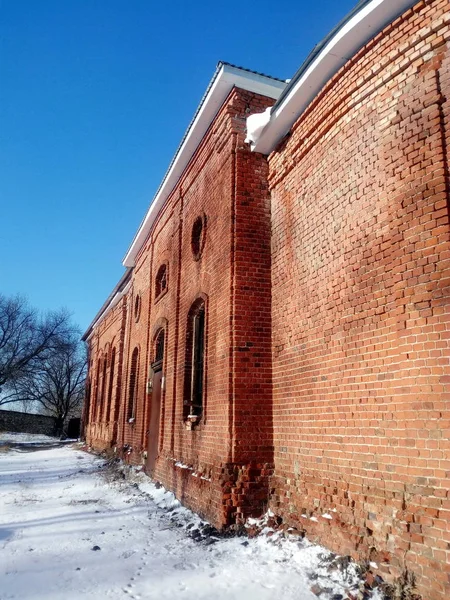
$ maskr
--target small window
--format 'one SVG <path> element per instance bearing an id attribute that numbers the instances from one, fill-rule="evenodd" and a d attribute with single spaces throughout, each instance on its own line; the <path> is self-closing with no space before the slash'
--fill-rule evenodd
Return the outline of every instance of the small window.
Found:
<path id="1" fill-rule="evenodd" d="M 205 304 L 203 300 L 199 298 L 193 305 L 189 311 L 186 344 L 185 380 L 184 385 L 184 417 L 197 422 L 202 416 L 204 401 L 205 328 Z"/>
<path id="2" fill-rule="evenodd" d="M 193 255 L 195 260 L 199 260 L 203 251 L 204 246 L 205 242 L 206 224 L 206 216 L 204 215 L 196 218 L 194 222 L 192 227 L 191 240 L 191 247 Z"/>
<path id="3" fill-rule="evenodd" d="M 111 353 L 109 376 L 108 400 L 106 411 L 106 421 L 112 420 L 111 415 L 111 411 L 113 399 L 114 384 L 115 370 L 115 361 L 116 351 L 114 347 Z"/>
<path id="4" fill-rule="evenodd" d="M 103 370 L 102 379 L 101 396 L 99 416 L 99 421 L 103 422 L 105 418 L 105 405 L 106 403 L 105 398 L 106 394 L 107 372 L 107 356 L 105 356 L 103 360 Z"/>
<path id="5" fill-rule="evenodd" d="M 139 351 L 137 347 L 133 351 L 131 361 L 128 396 L 127 417 L 127 422 L 134 422 L 136 409 L 137 392 L 138 380 L 138 359 Z"/>
<path id="6" fill-rule="evenodd" d="M 95 400 L 93 410 L 93 422 L 99 422 L 100 399 L 102 382 L 102 360 L 100 357 L 97 362 L 97 367 L 95 385 L 95 394 L 94 392 Z"/>
<path id="7" fill-rule="evenodd" d="M 154 363 L 161 363 L 163 359 L 164 355 L 165 334 L 164 329 L 161 329 L 158 333 L 155 342 L 155 343 Z"/>
<path id="8" fill-rule="evenodd" d="M 96 422 L 101 422 L 103 417 L 104 405 L 105 388 L 107 365 L 107 360 L 106 356 L 98 360 L 97 375 L 96 405 L 96 419 L 95 417 Z"/>
<path id="9" fill-rule="evenodd" d="M 155 288 L 155 299 L 158 299 L 167 289 L 167 266 L 168 265 L 164 264 L 159 267 L 156 277 Z"/>
<path id="10" fill-rule="evenodd" d="M 138 322 L 140 317 L 141 307 L 141 300 L 140 295 L 137 295 L 135 299 L 134 307 L 134 311 L 135 321 Z"/>
<path id="11" fill-rule="evenodd" d="M 91 382 L 90 378 L 88 378 L 85 393 L 85 400 L 83 410 L 84 419 L 85 425 L 86 425 L 90 424 L 91 420 L 90 412 L 91 402 L 91 395 L 92 393 Z"/>

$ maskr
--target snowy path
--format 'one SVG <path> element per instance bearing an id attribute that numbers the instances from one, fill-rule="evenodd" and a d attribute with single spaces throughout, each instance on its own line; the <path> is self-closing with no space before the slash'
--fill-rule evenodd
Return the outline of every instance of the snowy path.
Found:
<path id="1" fill-rule="evenodd" d="M 117 599 L 200 600 L 204 599 L 235 600 L 311 600 L 317 597 L 310 590 L 312 583 L 307 573 L 313 569 L 321 549 L 301 542 L 284 542 L 281 548 L 262 537 L 246 541 L 242 538 L 222 539 L 213 543 L 193 541 L 181 523 L 198 523 L 198 518 L 178 504 L 169 493 L 159 490 L 142 476 L 140 485 L 109 483 L 99 474 L 103 461 L 72 447 L 61 447 L 29 453 L 17 450 L 0 453 L 0 600 L 42 600 Z M 320 596 L 330 598 L 342 589 L 336 582 L 332 593 Z"/>

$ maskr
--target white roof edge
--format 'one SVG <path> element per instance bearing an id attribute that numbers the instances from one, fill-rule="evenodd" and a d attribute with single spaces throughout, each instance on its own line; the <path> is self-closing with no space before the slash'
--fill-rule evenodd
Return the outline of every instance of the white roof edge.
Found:
<path id="1" fill-rule="evenodd" d="M 287 84 L 263 75 L 247 71 L 225 63 L 221 65 L 219 71 L 215 77 L 206 96 L 203 101 L 193 122 L 190 126 L 183 142 L 177 153 L 173 162 L 163 181 L 144 218 L 123 261 L 124 267 L 133 267 L 135 263 L 135 258 L 146 239 L 153 223 L 159 212 L 181 176 L 202 139 L 232 88 L 236 87 L 272 98 L 276 101 Z"/>
<path id="2" fill-rule="evenodd" d="M 344 24 L 329 41 L 282 101 L 273 111 L 269 122 L 256 140 L 252 144 L 252 150 L 268 155 L 280 140 L 284 137 L 301 114 L 331 77 L 369 41 L 375 37 L 382 29 L 409 8 L 416 4 L 418 0 L 372 0 Z"/>
<path id="3" fill-rule="evenodd" d="M 98 317 L 94 321 L 90 326 L 91 330 L 90 335 L 86 336 L 85 341 L 89 341 L 95 332 L 95 327 L 119 302 L 128 292 L 131 286 L 131 281 L 129 281 L 123 289 L 115 294 L 108 305 L 104 309 Z"/>

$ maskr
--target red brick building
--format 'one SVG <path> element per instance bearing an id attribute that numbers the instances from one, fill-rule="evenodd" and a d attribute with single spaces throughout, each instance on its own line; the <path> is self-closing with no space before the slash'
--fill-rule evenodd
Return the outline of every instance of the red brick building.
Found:
<path id="1" fill-rule="evenodd" d="M 110 449 L 134 464 L 144 464 L 149 473 L 218 527 L 235 524 L 268 508 L 338 552 L 377 562 L 382 577 L 393 578 L 407 569 L 415 573 L 423 597 L 442 600 L 450 595 L 450 399 L 449 304 L 450 272 L 449 183 L 450 90 L 449 0 L 363 0 L 314 50 L 289 84 L 221 62 L 123 262 L 127 270 L 85 334 L 90 350 L 89 384 L 85 410 L 85 436 L 95 449 Z"/>

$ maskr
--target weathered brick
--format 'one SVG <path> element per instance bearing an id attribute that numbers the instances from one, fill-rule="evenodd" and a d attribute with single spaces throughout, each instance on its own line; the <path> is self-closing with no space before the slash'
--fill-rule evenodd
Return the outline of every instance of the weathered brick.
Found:
<path id="1" fill-rule="evenodd" d="M 129 276 L 129 288 L 116 306 L 97 322 L 90 337 L 90 402 L 86 404 L 87 439 L 95 448 L 116 448 L 119 455 L 136 464 L 144 462 L 152 400 L 146 386 L 158 328 L 165 327 L 164 386 L 155 477 L 186 503 L 220 527 L 239 522 L 269 506 L 286 520 L 301 527 L 311 539 L 359 559 L 379 561 L 383 576 L 391 580 L 408 568 L 417 575 L 419 591 L 429 600 L 443 600 L 450 595 L 448 572 L 450 491 L 449 339 L 450 257 L 449 207 L 450 70 L 448 0 L 422 0 L 378 34 L 322 88 L 269 158 L 252 152 L 244 142 L 245 115 L 262 111 L 274 101 L 237 89 L 232 90 L 158 216 Z M 202 420 L 192 428 L 182 416 L 186 357 L 187 316 L 192 303 L 201 294 L 207 305 L 205 402 Z M 134 423 L 127 420 L 131 356 L 139 348 L 137 411 Z M 200 260 L 192 258 L 191 232 L 194 219 L 206 214 L 206 242 Z M 155 298 L 155 276 L 163 263 L 167 265 L 167 291 Z M 112 348 L 116 349 L 114 378 L 110 377 Z M 134 319 L 136 297 L 140 297 L 140 319 Z"/>

